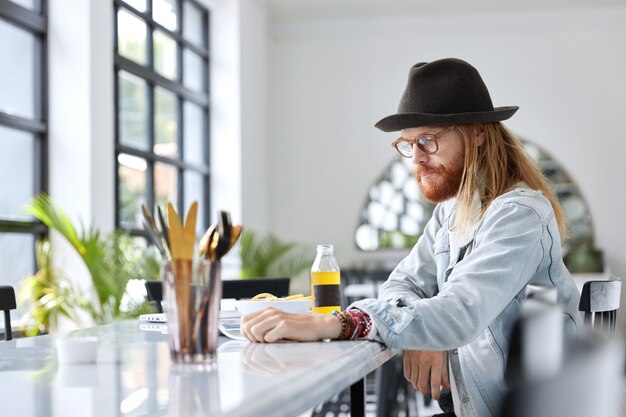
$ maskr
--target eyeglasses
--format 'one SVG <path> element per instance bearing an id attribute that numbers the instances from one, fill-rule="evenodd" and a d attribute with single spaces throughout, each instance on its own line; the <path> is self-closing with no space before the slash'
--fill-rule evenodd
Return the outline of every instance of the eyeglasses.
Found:
<path id="1" fill-rule="evenodd" d="M 438 143 L 438 139 L 455 129 L 456 125 L 452 125 L 434 134 L 428 134 L 422 135 L 414 139 L 399 138 L 392 143 L 392 145 L 402 157 L 409 158 L 413 157 L 413 144 L 415 143 L 421 151 L 427 154 L 433 154 L 437 152 L 439 148 Z"/>

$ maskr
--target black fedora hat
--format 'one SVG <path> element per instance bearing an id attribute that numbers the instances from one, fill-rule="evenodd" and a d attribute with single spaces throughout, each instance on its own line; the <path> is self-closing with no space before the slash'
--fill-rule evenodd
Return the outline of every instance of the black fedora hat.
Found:
<path id="1" fill-rule="evenodd" d="M 376 123 L 375 127 L 385 132 L 398 131 L 403 129 L 431 125 L 441 125 L 496 122 L 508 119 L 518 110 L 518 106 L 510 106 L 494 108 L 487 88 L 477 70 L 471 65 L 463 60 L 452 58 L 447 58 L 427 63 L 418 63 L 410 69 L 407 85 L 399 105 L 397 114 L 387 116 Z"/>

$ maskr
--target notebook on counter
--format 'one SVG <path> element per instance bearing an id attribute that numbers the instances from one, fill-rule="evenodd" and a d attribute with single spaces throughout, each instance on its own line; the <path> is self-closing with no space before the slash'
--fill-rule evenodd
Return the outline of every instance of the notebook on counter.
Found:
<path id="1" fill-rule="evenodd" d="M 166 313 L 152 313 L 148 314 L 142 314 L 139 316 L 139 320 L 143 322 L 156 323 L 166 323 Z"/>
<path id="2" fill-rule="evenodd" d="M 239 340 L 247 340 L 240 334 L 240 322 L 241 314 L 236 310 L 222 310 L 219 317 L 218 328 L 221 334 L 232 339 Z M 140 330 L 151 331 L 158 331 L 162 333 L 167 333 L 167 317 L 166 313 L 151 313 L 149 314 L 143 314 L 139 316 L 140 324 Z"/>
<path id="3" fill-rule="evenodd" d="M 167 323 L 167 317 L 166 313 L 150 313 L 148 314 L 143 314 L 139 316 L 139 320 L 142 321 L 156 323 Z M 236 310 L 220 310 L 219 317 L 220 320 L 225 319 L 241 319 L 241 314 Z"/>

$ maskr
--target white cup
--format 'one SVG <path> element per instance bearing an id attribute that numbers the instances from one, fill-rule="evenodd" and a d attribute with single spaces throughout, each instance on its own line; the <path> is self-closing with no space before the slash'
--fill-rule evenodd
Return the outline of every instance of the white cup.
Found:
<path id="1" fill-rule="evenodd" d="M 57 376 L 57 380 L 61 386 L 68 387 L 92 387 L 98 385 L 98 374 L 97 367 L 90 366 L 87 364 L 64 364 L 58 367 Z"/>
<path id="2" fill-rule="evenodd" d="M 95 363 L 97 358 L 97 353 L 98 341 L 97 337 L 69 337 L 65 338 L 57 339 L 56 343 L 58 359 L 59 364 L 80 364 Z"/>

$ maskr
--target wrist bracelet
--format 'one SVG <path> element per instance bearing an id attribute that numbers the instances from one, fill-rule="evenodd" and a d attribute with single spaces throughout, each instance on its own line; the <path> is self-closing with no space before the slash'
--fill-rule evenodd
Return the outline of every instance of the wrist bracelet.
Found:
<path id="1" fill-rule="evenodd" d="M 339 311 L 335 310 L 332 314 L 336 316 L 340 320 L 341 326 L 341 332 L 339 336 L 339 340 L 346 340 L 350 338 L 351 334 L 351 324 L 349 319 L 346 313 Z"/>
<path id="2" fill-rule="evenodd" d="M 344 314 L 348 317 L 348 321 L 351 326 L 350 339 L 360 339 L 364 338 L 368 335 L 372 328 L 372 323 L 371 319 L 368 314 L 361 310 L 355 308 L 355 309 L 346 310 Z"/>

